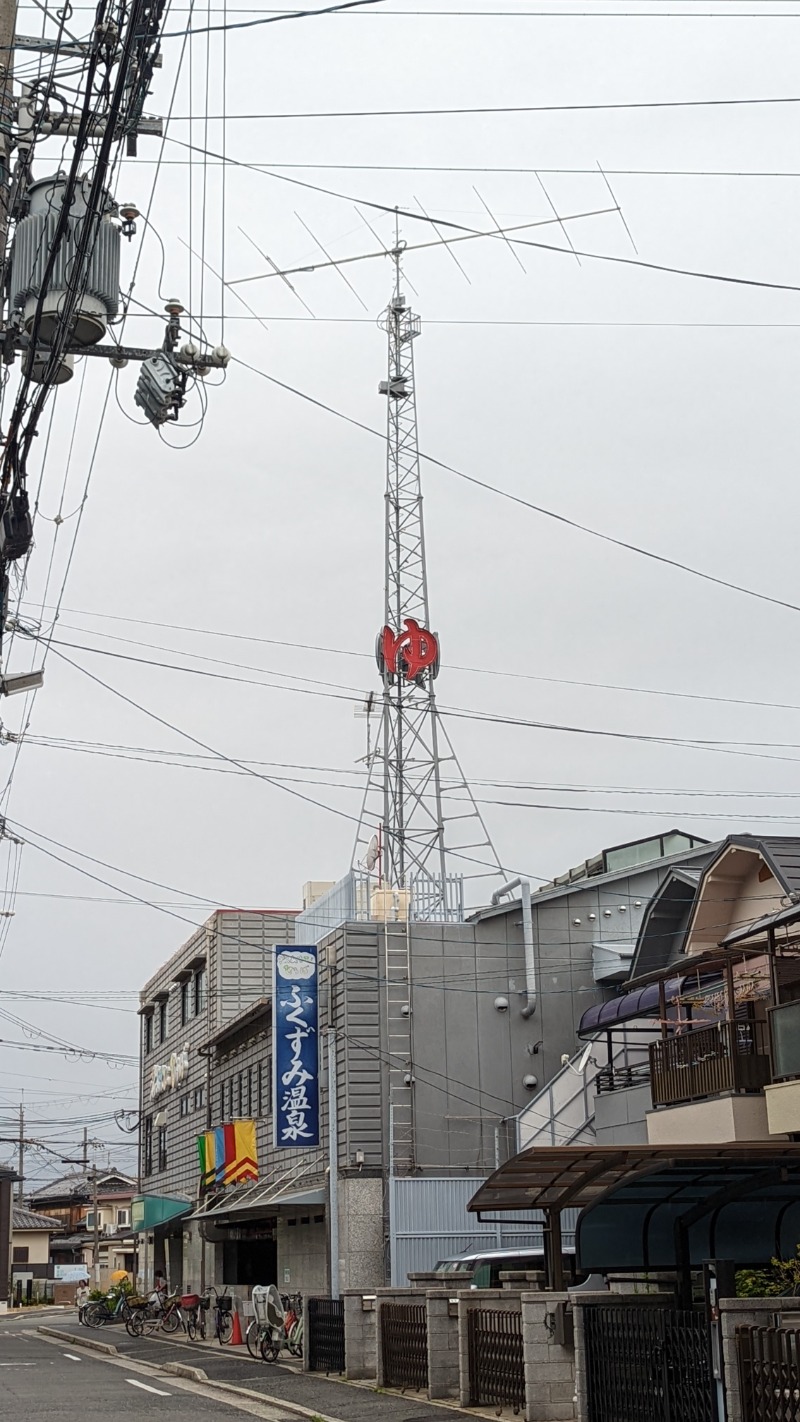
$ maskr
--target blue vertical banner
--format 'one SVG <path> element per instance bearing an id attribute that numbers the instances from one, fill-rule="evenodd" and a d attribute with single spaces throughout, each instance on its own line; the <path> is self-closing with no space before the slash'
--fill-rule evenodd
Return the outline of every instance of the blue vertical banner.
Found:
<path id="1" fill-rule="evenodd" d="M 320 1144 L 319 1113 L 318 981 L 317 946 L 275 946 L 273 980 L 273 1037 L 274 1145 L 279 1148 L 313 1148 Z"/>

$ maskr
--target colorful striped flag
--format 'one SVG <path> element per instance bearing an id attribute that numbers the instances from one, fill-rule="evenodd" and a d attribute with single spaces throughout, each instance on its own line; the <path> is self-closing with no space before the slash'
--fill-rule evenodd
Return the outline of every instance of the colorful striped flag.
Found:
<path id="1" fill-rule="evenodd" d="M 212 1129 L 197 1137 L 198 1152 L 202 1189 L 259 1180 L 255 1120 L 240 1120 Z"/>

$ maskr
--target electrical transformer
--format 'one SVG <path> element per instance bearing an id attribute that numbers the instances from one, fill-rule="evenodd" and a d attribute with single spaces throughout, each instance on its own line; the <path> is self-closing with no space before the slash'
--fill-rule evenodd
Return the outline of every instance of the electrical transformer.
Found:
<path id="1" fill-rule="evenodd" d="M 102 213 L 95 226 L 87 254 L 78 262 L 78 245 L 87 220 L 90 179 L 87 175 L 78 181 L 71 199 L 66 231 L 61 239 L 41 305 L 41 315 L 37 324 L 36 316 L 49 259 L 66 197 L 67 179 L 61 172 L 33 183 L 28 190 L 29 213 L 17 223 L 12 250 L 10 288 L 11 309 L 21 313 L 22 326 L 30 335 L 36 323 L 36 344 L 49 346 L 60 329 L 64 312 L 77 287 L 68 335 L 71 346 L 90 346 L 102 340 L 109 322 L 119 310 L 120 228 L 114 220 L 118 212 L 110 193 L 104 192 L 101 199 Z M 42 362 L 37 353 L 30 366 L 33 378 L 41 377 Z M 60 379 L 68 379 L 70 375 L 65 370 Z"/>

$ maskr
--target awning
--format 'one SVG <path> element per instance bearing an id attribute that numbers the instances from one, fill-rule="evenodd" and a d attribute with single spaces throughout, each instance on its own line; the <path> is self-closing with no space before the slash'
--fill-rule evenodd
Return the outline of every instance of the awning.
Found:
<path id="1" fill-rule="evenodd" d="M 257 1216 L 284 1207 L 321 1207 L 327 1203 L 327 1191 L 325 1187 L 304 1189 L 279 1188 L 262 1185 L 258 1187 L 252 1187 L 237 1195 L 228 1190 L 223 1198 L 216 1194 L 209 1202 L 208 1206 L 197 1210 L 190 1218 L 197 1220 L 226 1217 L 237 1221 Z"/>
<path id="2" fill-rule="evenodd" d="M 193 1207 L 192 1203 L 185 1199 L 141 1195 L 133 1198 L 131 1205 L 131 1234 L 156 1228 L 190 1213 Z"/>
<path id="3" fill-rule="evenodd" d="M 568 1206 L 582 1208 L 575 1231 L 579 1268 L 590 1271 L 663 1269 L 698 1266 L 705 1257 L 729 1257 L 743 1266 L 762 1267 L 777 1253 L 792 1256 L 800 1233 L 800 1143 L 740 1142 L 717 1146 L 613 1146 L 530 1147 L 503 1164 L 477 1191 L 467 1207 L 474 1213 L 541 1208 L 553 1218 Z"/>
<path id="4" fill-rule="evenodd" d="M 577 1033 L 578 1037 L 594 1034 L 642 1016 L 648 1016 L 658 1012 L 659 1004 L 659 983 L 651 983 L 637 990 L 623 994 L 608 1001 L 588 1008 L 582 1016 Z M 664 988 L 667 1003 L 672 1003 L 679 995 L 686 979 L 682 976 L 667 979 Z"/>

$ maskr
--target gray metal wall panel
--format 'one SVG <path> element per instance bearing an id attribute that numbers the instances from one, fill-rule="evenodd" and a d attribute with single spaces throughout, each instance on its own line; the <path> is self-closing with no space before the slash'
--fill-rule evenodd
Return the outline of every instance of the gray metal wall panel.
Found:
<path id="1" fill-rule="evenodd" d="M 468 1213 L 467 1205 L 485 1177 L 408 1178 L 394 1178 L 390 1187 L 394 1222 L 393 1231 L 394 1256 L 392 1264 L 392 1285 L 403 1287 L 410 1272 L 430 1271 L 441 1260 L 455 1257 L 479 1249 L 522 1249 L 543 1247 L 542 1225 L 530 1224 L 531 1217 L 544 1220 L 542 1213 L 531 1211 L 526 1217 L 519 1212 L 509 1213 L 503 1224 L 485 1223 Z M 563 1241 L 566 1247 L 574 1247 L 574 1233 L 578 1210 L 566 1210 L 563 1216 Z"/>

